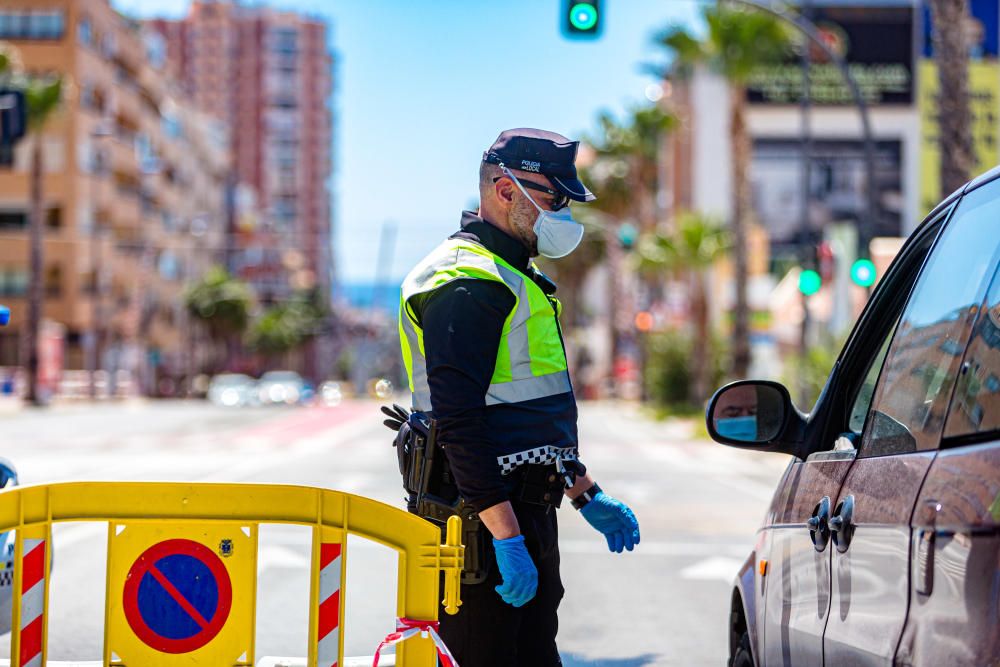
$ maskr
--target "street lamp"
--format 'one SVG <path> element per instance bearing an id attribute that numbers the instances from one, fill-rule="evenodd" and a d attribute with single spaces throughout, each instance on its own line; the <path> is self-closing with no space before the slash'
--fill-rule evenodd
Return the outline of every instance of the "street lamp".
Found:
<path id="1" fill-rule="evenodd" d="M 89 164 L 90 216 L 90 262 L 93 279 L 91 301 L 91 321 L 86 337 L 86 365 L 88 373 L 88 393 L 92 400 L 97 398 L 96 375 L 99 363 L 100 333 L 103 321 L 101 286 L 99 276 L 101 270 L 100 251 L 100 241 L 96 185 L 95 181 L 103 169 L 99 144 L 103 138 L 111 136 L 112 132 L 110 120 L 101 118 L 90 133 L 91 145 Z"/>
<path id="2" fill-rule="evenodd" d="M 861 93 L 860 89 L 847 64 L 820 35 L 815 24 L 801 16 L 792 16 L 780 10 L 762 3 L 758 0 L 727 0 L 771 15 L 792 26 L 824 51 L 826 55 L 838 68 L 850 91 L 859 113 L 862 128 L 867 187 L 867 219 L 859 225 L 859 249 L 862 255 L 868 255 L 867 244 L 874 230 L 874 223 L 876 212 L 875 172 L 874 143 L 868 107 Z"/>

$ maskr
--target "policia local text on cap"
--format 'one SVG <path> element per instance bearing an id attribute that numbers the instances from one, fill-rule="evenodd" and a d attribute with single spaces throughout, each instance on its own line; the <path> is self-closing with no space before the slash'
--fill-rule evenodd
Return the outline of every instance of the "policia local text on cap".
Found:
<path id="1" fill-rule="evenodd" d="M 556 643 L 557 611 L 563 592 L 559 570 L 556 512 L 565 494 L 593 527 L 604 535 L 611 552 L 631 551 L 640 541 L 638 521 L 626 505 L 601 491 L 578 458 L 577 410 L 558 318 L 560 310 L 553 283 L 533 265 L 532 256 L 559 258 L 570 254 L 582 240 L 583 228 L 572 216 L 569 203 L 596 199 L 578 178 L 575 165 L 578 143 L 554 133 L 533 129 L 506 130 L 485 153 L 480 168 L 480 211 L 462 213 L 461 228 L 413 268 L 402 285 L 400 319 L 401 345 L 415 412 L 408 420 L 417 430 L 434 420 L 428 433 L 440 452 L 431 475 L 434 503 L 424 502 L 426 489 L 412 490 L 410 508 L 436 521 L 446 520 L 437 509 L 448 504 L 463 517 L 469 554 L 462 592 L 463 604 L 456 616 L 442 614 L 441 635 L 462 667 L 561 666 Z M 397 439 L 403 469 L 413 446 Z"/>

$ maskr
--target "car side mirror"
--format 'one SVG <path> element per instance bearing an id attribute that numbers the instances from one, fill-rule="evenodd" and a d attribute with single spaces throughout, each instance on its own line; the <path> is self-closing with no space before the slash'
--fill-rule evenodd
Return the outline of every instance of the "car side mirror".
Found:
<path id="1" fill-rule="evenodd" d="M 782 434 L 791 415 L 797 414 L 792 404 L 788 390 L 780 383 L 768 381 L 738 381 L 721 388 L 711 399 L 706 414 L 707 427 L 710 437 L 721 444 L 752 449 L 765 449 Z"/>

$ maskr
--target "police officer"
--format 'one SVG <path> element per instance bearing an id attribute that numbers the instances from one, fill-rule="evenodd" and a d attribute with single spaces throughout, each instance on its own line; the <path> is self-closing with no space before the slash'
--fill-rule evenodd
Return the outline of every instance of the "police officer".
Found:
<path id="1" fill-rule="evenodd" d="M 457 616 L 442 614 L 441 635 L 462 667 L 562 665 L 556 645 L 557 610 L 564 591 L 560 580 L 556 512 L 564 493 L 593 527 L 603 534 L 611 551 L 632 550 L 639 541 L 639 526 L 630 508 L 603 492 L 577 458 L 577 407 L 568 372 L 554 284 L 531 262 L 533 257 L 561 258 L 572 252 L 582 240 L 584 228 L 572 218 L 569 201 L 586 202 L 596 199 L 577 177 L 575 162 L 579 143 L 552 132 L 524 128 L 505 131 L 484 154 L 479 173 L 480 210 L 463 212 L 460 229 L 412 269 L 403 284 L 400 319 L 401 343 L 415 408 L 436 418 L 439 438 L 462 499 L 475 510 L 487 531 L 483 560 L 487 565 L 482 583 L 462 586 L 463 603 Z"/>

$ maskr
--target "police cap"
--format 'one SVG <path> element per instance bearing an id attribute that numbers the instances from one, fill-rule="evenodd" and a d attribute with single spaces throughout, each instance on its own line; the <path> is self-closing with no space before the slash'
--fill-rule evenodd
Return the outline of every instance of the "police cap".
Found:
<path id="1" fill-rule="evenodd" d="M 575 164 L 579 143 L 556 133 L 532 128 L 517 128 L 502 132 L 490 148 L 484 152 L 483 161 L 493 164 L 502 164 L 511 169 L 537 173 L 546 176 L 557 190 L 571 199 L 580 202 L 594 201 L 597 197 L 579 180 Z"/>

